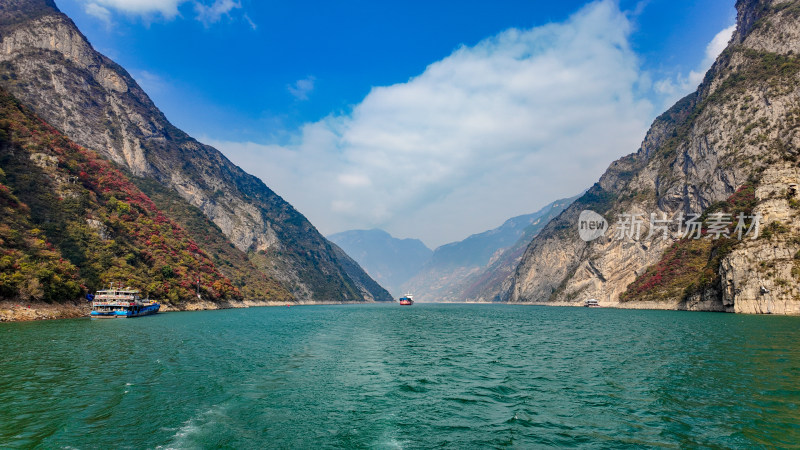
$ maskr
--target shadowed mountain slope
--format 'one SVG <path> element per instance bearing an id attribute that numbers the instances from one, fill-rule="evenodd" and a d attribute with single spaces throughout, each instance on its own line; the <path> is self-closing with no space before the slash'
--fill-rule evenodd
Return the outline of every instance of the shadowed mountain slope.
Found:
<path id="1" fill-rule="evenodd" d="M 328 236 L 331 241 L 337 244 L 356 260 L 375 279 L 390 290 L 396 298 L 404 294 L 402 284 L 417 273 L 429 259 L 433 252 L 418 239 L 399 239 L 394 237 L 382 230 L 374 229 L 372 230 L 355 230 L 347 231 Z"/>
<path id="2" fill-rule="evenodd" d="M 70 304 L 84 294 L 107 286 L 112 282 L 125 282 L 171 307 L 179 309 L 195 308 L 198 303 L 209 302 L 215 307 L 235 306 L 243 302 L 243 292 L 231 281 L 248 275 L 229 266 L 223 271 L 209 254 L 219 252 L 213 230 L 206 233 L 212 242 L 193 240 L 183 228 L 168 217 L 113 164 L 91 151 L 73 143 L 0 88 L 0 300 Z M 284 301 L 292 297 L 277 281 L 263 277 L 249 281 L 248 289 L 257 290 L 261 296 Z"/>
<path id="3" fill-rule="evenodd" d="M 200 143 L 172 125 L 125 70 L 109 59 L 95 51 L 69 18 L 60 13 L 51 0 L 5 0 L 0 7 L 0 84 L 52 125 L 79 144 L 101 154 L 131 174 L 158 184 L 140 183 L 165 210 L 168 204 L 185 212 L 194 207 L 215 224 L 230 243 L 248 256 L 249 264 L 238 258 L 226 258 L 232 265 L 253 265 L 262 273 L 281 282 L 297 301 L 360 301 L 386 298 L 387 293 L 354 280 L 351 274 L 360 279 L 368 276 L 347 261 L 347 271 L 332 246 L 306 218 L 258 179 L 246 173 L 214 148 Z M 175 217 L 188 230 L 196 230 L 197 221 L 190 212 Z M 178 207 L 174 198 L 156 194 L 159 185 L 177 196 L 183 204 Z M 203 230 L 193 236 L 199 240 Z"/>

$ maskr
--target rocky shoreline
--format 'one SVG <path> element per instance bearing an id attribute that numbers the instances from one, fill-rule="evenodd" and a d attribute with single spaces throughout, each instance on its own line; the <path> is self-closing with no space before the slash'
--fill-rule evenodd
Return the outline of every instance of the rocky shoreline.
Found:
<path id="1" fill-rule="evenodd" d="M 67 319 L 72 318 L 88 317 L 91 310 L 91 305 L 87 302 L 78 302 L 62 304 L 52 304 L 40 302 L 19 303 L 19 302 L 4 301 L 0 303 L 0 322 L 19 322 L 39 320 Z"/>
<path id="2" fill-rule="evenodd" d="M 783 307 L 770 312 L 752 308 L 728 308 L 716 302 L 705 301 L 703 302 L 686 302 L 678 300 L 671 301 L 609 302 L 599 302 L 600 307 L 612 309 L 651 310 L 679 311 L 698 312 L 717 312 L 737 314 L 760 315 L 800 316 L 800 311 L 792 309 L 790 306 L 783 303 L 775 305 Z M 569 302 L 543 302 L 507 302 L 506 304 L 516 305 L 537 306 L 570 307 L 584 307 L 583 303 Z"/>
<path id="3" fill-rule="evenodd" d="M 79 302 L 59 304 L 51 304 L 40 302 L 25 303 L 2 301 L 0 305 L 0 322 L 22 322 L 42 320 L 70 319 L 88 317 L 91 311 L 91 304 L 87 302 Z M 161 311 L 162 312 L 216 310 L 238 308 L 286 306 L 333 305 L 356 304 L 365 304 L 365 302 L 311 301 L 288 302 L 280 302 L 260 300 L 246 300 L 239 302 L 230 302 L 219 304 L 208 301 L 200 301 L 178 306 L 162 304 Z"/>

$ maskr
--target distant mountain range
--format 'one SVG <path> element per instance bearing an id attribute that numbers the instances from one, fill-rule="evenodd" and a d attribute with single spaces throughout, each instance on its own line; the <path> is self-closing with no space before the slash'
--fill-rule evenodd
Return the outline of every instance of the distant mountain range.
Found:
<path id="1" fill-rule="evenodd" d="M 44 122 L 91 154 L 95 152 L 110 163 L 129 196 L 110 199 L 101 195 L 71 212 L 68 220 L 78 224 L 91 219 L 96 226 L 85 231 L 93 241 L 105 229 L 113 242 L 121 238 L 114 220 L 125 221 L 124 214 L 113 215 L 114 205 L 131 204 L 128 197 L 138 199 L 140 190 L 149 211 L 175 225 L 197 248 L 194 254 L 205 255 L 219 273 L 220 283 L 231 282 L 246 299 L 254 301 L 322 302 L 391 300 L 391 295 L 320 234 L 307 219 L 255 177 L 244 172 L 213 147 L 205 146 L 172 125 L 134 80 L 123 68 L 94 50 L 72 21 L 58 10 L 53 0 L 3 0 L 0 4 L 0 85 L 5 91 L 3 95 L 22 104 L 20 111 L 33 122 Z M 59 230 L 44 225 L 51 223 L 47 215 L 27 217 L 31 225 L 42 231 L 41 238 L 75 266 L 79 277 L 89 282 L 81 290 L 93 290 L 109 280 L 145 284 L 153 267 L 139 269 L 134 262 L 156 263 L 142 256 L 152 244 L 130 238 L 129 265 L 115 266 L 113 259 L 96 261 L 98 275 L 87 278 L 78 252 L 64 247 L 89 245 L 76 236 L 65 239 Z M 85 175 L 71 173 L 72 167 L 63 167 L 65 156 L 42 150 L 29 152 L 31 158 L 57 159 L 56 172 L 42 177 L 78 176 L 80 183 L 98 175 L 87 169 Z M 190 266 L 199 260 L 181 259 L 168 264 L 179 281 L 192 284 Z M 33 186 L 13 179 L 6 170 L 9 193 L 16 199 L 31 198 Z M 177 293 L 176 306 L 187 307 L 198 299 L 168 285 L 161 294 L 171 298 Z M 38 291 L 0 291 L 0 299 L 13 299 L 44 300 Z M 22 137 L 12 132 L 1 145 L 11 148 L 27 145 Z M 212 302 L 225 297 L 207 296 Z M 25 215 L 18 209 L 13 216 Z"/>
<path id="2" fill-rule="evenodd" d="M 403 284 L 403 288 L 414 293 L 420 301 L 495 301 L 499 296 L 502 283 L 508 280 L 528 244 L 548 222 L 558 215 L 578 197 L 556 200 L 536 212 L 511 218 L 497 228 L 471 236 L 461 241 L 444 245 L 436 249 L 431 258 L 417 274 Z"/>
<path id="3" fill-rule="evenodd" d="M 339 246 L 356 261 L 376 280 L 388 289 L 396 297 L 403 296 L 403 284 L 417 273 L 431 257 L 434 252 L 418 239 L 399 239 L 382 230 L 373 229 L 371 230 L 352 230 L 331 235 L 327 238 Z"/>
<path id="4" fill-rule="evenodd" d="M 500 290 L 500 283 L 506 280 L 529 242 L 552 218 L 556 216 L 577 197 L 555 201 L 534 213 L 511 218 L 497 228 L 470 236 L 462 241 L 445 244 L 432 252 L 418 239 L 396 239 L 383 230 L 352 230 L 328 236 L 331 241 L 336 243 L 350 255 L 374 278 L 389 289 L 396 297 L 411 291 L 419 301 L 491 301 Z"/>

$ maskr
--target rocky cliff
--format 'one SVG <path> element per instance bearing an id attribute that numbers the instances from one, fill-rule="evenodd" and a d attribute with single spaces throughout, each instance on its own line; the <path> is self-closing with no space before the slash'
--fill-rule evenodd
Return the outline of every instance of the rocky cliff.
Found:
<path id="1" fill-rule="evenodd" d="M 505 295 L 507 301 L 575 305 L 596 297 L 602 305 L 759 313 L 800 314 L 800 253 L 798 153 L 800 109 L 800 2 L 780 0 L 739 0 L 736 5 L 738 11 L 737 30 L 725 51 L 720 55 L 697 90 L 655 120 L 638 151 L 613 163 L 599 181 L 581 198 L 546 227 L 529 245 Z M 587 242 L 579 237 L 579 216 L 585 209 L 601 214 L 610 226 L 603 236 Z M 702 225 L 699 233 L 686 233 L 685 219 L 695 216 Z M 736 237 L 739 214 L 750 235 Z M 717 234 L 714 222 L 725 222 L 728 237 Z M 752 222 L 758 222 L 761 231 L 756 235 Z"/>
<path id="2" fill-rule="evenodd" d="M 169 218 L 113 164 L 91 151 L 75 145 L 0 88 L 0 304 L 0 320 L 69 316 L 81 311 L 86 302 L 77 300 L 85 294 L 107 286 L 112 282 L 126 282 L 172 309 L 194 309 L 200 306 L 215 307 L 245 306 L 243 291 L 236 286 L 243 276 L 248 281 L 246 291 L 250 300 L 269 298 L 273 301 L 287 301 L 292 297 L 278 282 L 262 277 L 248 277 L 247 273 L 227 267 L 228 278 L 210 255 L 223 251 L 216 244 L 215 229 L 207 230 L 207 238 L 198 243 L 180 226 Z M 20 304 L 38 306 L 19 310 Z M 49 311 L 46 315 L 37 314 L 42 308 Z"/>
<path id="3" fill-rule="evenodd" d="M 469 276 L 460 283 L 460 297 L 466 301 L 479 302 L 490 302 L 501 301 L 503 293 L 507 291 L 511 283 L 516 268 L 519 264 L 528 245 L 548 224 L 576 200 L 579 196 L 558 200 L 548 205 L 537 213 L 536 218 L 525 228 L 517 241 L 509 247 L 499 250 L 490 260 L 488 264 Z"/>
<path id="4" fill-rule="evenodd" d="M 171 124 L 124 69 L 96 51 L 68 17 L 60 13 L 51 0 L 6 0 L 0 7 L 0 84 L 47 121 L 80 145 L 96 151 L 117 164 L 125 171 L 144 180 L 151 180 L 179 196 L 185 204 L 181 209 L 197 208 L 220 229 L 229 241 L 265 274 L 282 282 L 298 301 L 359 301 L 368 298 L 388 298 L 388 293 L 379 288 L 366 297 L 362 293 L 365 284 L 355 282 L 342 265 L 333 248 L 302 215 L 260 181 L 233 164 L 216 149 L 198 142 Z M 362 271 L 348 263 L 349 272 L 367 277 Z M 180 223 L 191 229 L 188 223 Z"/>

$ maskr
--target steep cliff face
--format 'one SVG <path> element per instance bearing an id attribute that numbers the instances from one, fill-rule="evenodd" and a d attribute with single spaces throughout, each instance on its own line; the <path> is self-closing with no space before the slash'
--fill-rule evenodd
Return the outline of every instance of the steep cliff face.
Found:
<path id="1" fill-rule="evenodd" d="M 527 247 L 534 238 L 544 229 L 547 224 L 561 213 L 580 196 L 562 199 L 552 203 L 541 210 L 538 216 L 529 226 L 525 228 L 520 238 L 513 245 L 498 252 L 499 256 L 495 254 L 487 265 L 461 282 L 461 296 L 465 301 L 484 302 L 502 301 L 502 294 L 507 291 L 511 283 L 515 269 L 519 264 Z"/>
<path id="2" fill-rule="evenodd" d="M 214 232 L 198 244 L 186 231 L 168 217 L 120 171 L 96 153 L 76 145 L 32 113 L 0 88 L 0 302 L 42 303 L 51 306 L 54 316 L 73 315 L 72 306 L 84 294 L 108 286 L 110 282 L 124 282 L 159 300 L 167 307 L 178 309 L 193 309 L 204 302 L 213 307 L 244 306 L 242 293 L 220 269 L 210 254 L 220 250 L 214 244 Z M 290 300 L 290 294 L 276 282 L 262 278 L 250 280 L 251 288 L 256 288 L 260 295 L 249 300 L 268 298 L 278 301 Z M 0 320 L 20 318 L 13 312 L 0 307 Z M 228 271 L 238 277 L 242 272 Z"/>
<path id="3" fill-rule="evenodd" d="M 124 69 L 94 50 L 70 19 L 58 11 L 51 0 L 10 0 L 0 6 L 0 84 L 29 106 L 46 120 L 79 144 L 98 152 L 136 176 L 151 179 L 179 194 L 184 201 L 202 211 L 240 251 L 248 253 L 253 263 L 270 276 L 281 280 L 298 300 L 363 300 L 360 289 L 343 268 L 332 247 L 303 216 L 256 178 L 244 172 L 214 148 L 201 144 L 171 124 Z"/>
<path id="4" fill-rule="evenodd" d="M 550 224 L 527 249 L 504 298 L 514 302 L 579 304 L 592 297 L 600 300 L 601 304 L 635 307 L 712 310 L 738 312 L 800 314 L 800 296 L 796 287 L 800 276 L 797 260 L 800 243 L 798 221 L 798 130 L 800 118 L 800 1 L 739 1 L 737 31 L 696 92 L 683 99 L 655 121 L 638 151 L 613 163 L 595 186 Z M 737 194 L 743 190 L 752 190 L 751 210 L 745 215 L 761 215 L 759 239 L 715 239 L 707 230 L 710 214 L 732 214 L 731 232 L 736 225 Z M 587 243 L 578 236 L 579 216 L 584 209 L 604 215 L 610 226 L 604 236 Z M 703 214 L 705 235 L 697 242 L 676 239 L 676 225 L 693 214 Z M 673 221 L 667 240 L 662 230 L 649 238 L 650 214 Z M 624 234 L 633 228 L 624 221 L 629 213 L 643 219 L 639 238 Z"/>

